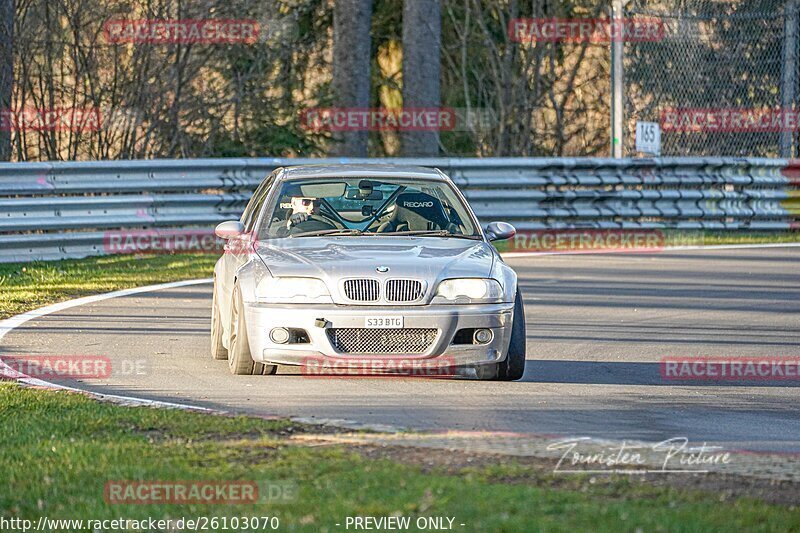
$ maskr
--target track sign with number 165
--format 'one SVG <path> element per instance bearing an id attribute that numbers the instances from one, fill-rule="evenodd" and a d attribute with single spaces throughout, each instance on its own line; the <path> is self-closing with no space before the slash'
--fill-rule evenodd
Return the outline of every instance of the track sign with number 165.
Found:
<path id="1" fill-rule="evenodd" d="M 636 122 L 636 135 L 635 137 L 636 151 L 658 156 L 661 152 L 661 134 L 659 124 L 655 122 Z"/>

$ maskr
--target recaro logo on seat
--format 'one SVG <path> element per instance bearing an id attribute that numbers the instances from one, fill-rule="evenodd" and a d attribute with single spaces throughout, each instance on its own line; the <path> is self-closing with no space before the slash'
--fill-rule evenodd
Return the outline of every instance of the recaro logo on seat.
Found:
<path id="1" fill-rule="evenodd" d="M 433 207 L 433 202 L 431 201 L 427 201 L 425 202 L 405 202 L 403 203 L 404 207 L 414 208 L 427 207 Z"/>

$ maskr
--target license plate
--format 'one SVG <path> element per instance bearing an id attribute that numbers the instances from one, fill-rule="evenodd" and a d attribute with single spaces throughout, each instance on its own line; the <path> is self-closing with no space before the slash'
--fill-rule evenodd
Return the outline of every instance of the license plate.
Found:
<path id="1" fill-rule="evenodd" d="M 365 317 L 365 328 L 403 328 L 403 316 L 379 316 L 377 317 Z"/>

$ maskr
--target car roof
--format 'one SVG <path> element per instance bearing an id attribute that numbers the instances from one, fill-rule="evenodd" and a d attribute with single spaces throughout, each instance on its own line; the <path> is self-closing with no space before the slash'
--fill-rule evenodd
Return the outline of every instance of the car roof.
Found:
<path id="1" fill-rule="evenodd" d="M 304 165 L 285 167 L 281 176 L 282 180 L 305 178 L 327 178 L 336 177 L 365 178 L 390 178 L 395 177 L 418 178 L 444 181 L 449 179 L 437 169 L 426 167 L 407 165 L 379 164 L 314 164 L 310 165 Z"/>

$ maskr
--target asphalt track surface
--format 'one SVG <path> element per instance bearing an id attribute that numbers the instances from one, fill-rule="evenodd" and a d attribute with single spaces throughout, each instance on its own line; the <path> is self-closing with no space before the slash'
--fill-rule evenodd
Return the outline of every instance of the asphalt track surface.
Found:
<path id="1" fill-rule="evenodd" d="M 0 356 L 73 354 L 109 357 L 115 370 L 109 378 L 59 382 L 92 391 L 191 404 L 236 412 L 346 420 L 428 430 L 473 430 L 521 433 L 657 441 L 679 436 L 745 450 L 800 452 L 800 382 L 680 382 L 663 380 L 658 365 L 662 357 L 715 356 L 800 356 L 800 247 L 755 249 L 671 251 L 654 254 L 560 255 L 510 258 L 507 262 L 517 270 L 526 304 L 528 362 L 523 381 L 504 383 L 416 378 L 309 378 L 296 372 L 271 376 L 230 376 L 226 361 L 213 361 L 209 354 L 210 283 L 104 300 L 62 311 L 23 324 L 1 340 Z"/>

